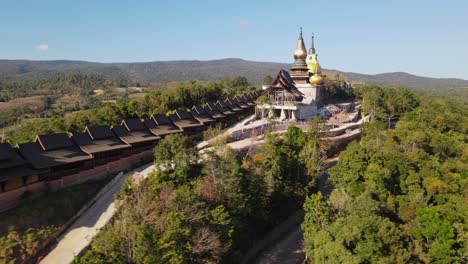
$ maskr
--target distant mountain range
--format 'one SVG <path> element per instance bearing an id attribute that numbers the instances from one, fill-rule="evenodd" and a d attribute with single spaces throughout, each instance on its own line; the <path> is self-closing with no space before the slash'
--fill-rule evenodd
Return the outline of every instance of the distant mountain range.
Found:
<path id="1" fill-rule="evenodd" d="M 260 84 L 266 75 L 275 76 L 280 69 L 289 69 L 292 64 L 265 62 L 248 61 L 240 59 L 220 59 L 222 60 L 199 61 L 194 60 L 164 61 L 133 63 L 103 63 L 61 60 L 51 61 L 5 60 L 0 60 L 0 79 L 31 79 L 42 78 L 69 73 L 99 74 L 112 78 L 120 78 L 134 81 L 149 82 L 161 82 L 195 80 L 218 80 L 240 76 L 245 76 L 252 82 Z M 333 78 L 341 78 L 354 83 L 370 83 L 388 86 L 401 86 L 416 89 L 429 89 L 449 87 L 468 87 L 468 80 L 449 78 L 433 78 L 417 76 L 402 72 L 386 73 L 370 75 L 332 70 L 324 70 L 325 74 Z"/>

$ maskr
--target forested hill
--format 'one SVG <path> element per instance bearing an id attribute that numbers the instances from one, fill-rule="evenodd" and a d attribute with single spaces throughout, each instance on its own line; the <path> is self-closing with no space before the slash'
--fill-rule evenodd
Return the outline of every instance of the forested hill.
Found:
<path id="1" fill-rule="evenodd" d="M 262 62 L 248 61 L 240 59 L 223 59 L 207 61 L 163 61 L 136 63 L 101 63 L 78 61 L 69 61 L 65 60 L 49 61 L 5 60 L 0 60 L 0 79 L 31 79 L 48 77 L 68 73 L 100 74 L 112 78 L 126 79 L 131 81 L 154 82 L 197 80 L 218 80 L 240 76 L 244 76 L 254 83 L 261 83 L 265 75 L 274 75 L 281 69 L 289 69 L 291 65 L 283 63 Z M 331 70 L 325 70 L 326 74 L 333 77 L 339 76 L 348 80 L 359 83 L 370 83 L 387 86 L 402 86 L 415 89 L 431 89 L 445 87 L 468 87 L 468 81 L 454 78 L 442 79 L 422 77 L 400 72 L 369 75 Z"/>

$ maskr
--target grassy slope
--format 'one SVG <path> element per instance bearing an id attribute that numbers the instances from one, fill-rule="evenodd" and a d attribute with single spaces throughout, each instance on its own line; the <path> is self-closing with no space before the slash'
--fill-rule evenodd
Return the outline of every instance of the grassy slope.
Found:
<path id="1" fill-rule="evenodd" d="M 38 244 L 51 236 L 75 214 L 110 180 L 105 178 L 105 180 L 91 181 L 76 185 L 54 192 L 49 192 L 38 198 L 27 201 L 15 208 L 6 212 L 0 213 L 0 263 L 8 263 L 8 260 L 15 262 L 25 256 L 30 254 Z"/>

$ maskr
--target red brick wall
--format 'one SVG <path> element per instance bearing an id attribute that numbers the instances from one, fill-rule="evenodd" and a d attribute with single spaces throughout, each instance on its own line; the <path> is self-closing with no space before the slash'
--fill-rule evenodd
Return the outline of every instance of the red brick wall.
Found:
<path id="1" fill-rule="evenodd" d="M 49 183 L 49 187 L 53 190 L 57 190 L 63 188 L 63 183 L 62 179 L 58 179 L 56 180 L 50 181 Z"/>
<path id="2" fill-rule="evenodd" d="M 28 193 L 28 196 L 34 196 L 42 192 L 46 189 L 45 183 L 43 182 L 38 182 L 33 184 L 32 184 L 21 187 L 17 189 L 6 192 L 0 193 L 0 212 L 13 207 L 17 205 L 22 198 L 24 197 L 25 193 Z"/>
<path id="3" fill-rule="evenodd" d="M 134 164 L 138 162 L 143 158 L 152 156 L 152 150 L 142 152 L 137 153 L 103 165 L 96 166 L 95 168 L 82 171 L 81 172 L 66 176 L 56 180 L 50 181 L 48 185 L 51 190 L 56 190 L 82 182 L 90 179 L 97 178 L 130 168 Z M 38 195 L 48 189 L 45 181 L 41 181 L 6 192 L 0 193 L 0 212 L 17 205 L 23 197 L 26 192 L 32 195 Z"/>
<path id="4" fill-rule="evenodd" d="M 62 177 L 62 181 L 63 185 L 62 187 L 65 187 L 73 185 L 80 182 L 80 173 L 79 173 L 71 175 Z"/>

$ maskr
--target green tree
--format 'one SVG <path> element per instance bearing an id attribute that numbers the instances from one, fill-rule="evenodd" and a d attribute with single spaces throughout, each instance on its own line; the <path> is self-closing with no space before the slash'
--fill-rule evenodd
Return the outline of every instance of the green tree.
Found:
<path id="1" fill-rule="evenodd" d="M 321 169 L 324 164 L 326 157 L 320 152 L 319 143 L 315 140 L 309 140 L 305 145 L 301 151 L 299 155 L 300 159 L 304 164 L 306 169 L 307 174 L 311 177 L 310 182 L 314 186 L 319 177 Z"/>
<path id="2" fill-rule="evenodd" d="M 437 262 L 447 262 L 457 261 L 454 257 L 455 251 L 454 247 L 456 243 L 455 236 L 455 230 L 451 223 L 438 212 L 437 207 L 431 207 L 427 208 L 423 208 L 419 210 L 415 219 L 416 227 L 413 228 L 412 233 L 417 239 L 421 241 L 424 246 L 428 251 L 429 255 Z"/>
<path id="3" fill-rule="evenodd" d="M 191 250 L 191 239 L 192 232 L 183 213 L 173 212 L 169 212 L 166 219 L 165 227 L 165 231 L 160 240 L 160 247 L 163 252 L 162 259 L 167 263 L 173 264 L 184 263 L 184 260 L 187 260 L 190 254 Z"/>
<path id="4" fill-rule="evenodd" d="M 172 134 L 162 139 L 154 149 L 153 152 L 155 159 L 156 175 L 159 181 L 164 182 L 170 182 L 177 186 L 186 183 L 190 178 L 191 173 L 196 167 L 196 163 L 198 159 L 198 153 L 190 140 L 186 136 L 179 134 Z"/>
<path id="5" fill-rule="evenodd" d="M 264 77 L 263 82 L 264 85 L 270 85 L 273 81 L 273 79 L 271 75 L 268 75 Z"/>
<path id="6" fill-rule="evenodd" d="M 117 105 L 111 104 L 105 104 L 105 105 L 97 110 L 96 115 L 96 124 L 99 125 L 107 125 L 111 126 L 112 125 L 119 124 L 124 117 L 124 116 L 120 110 Z"/>

